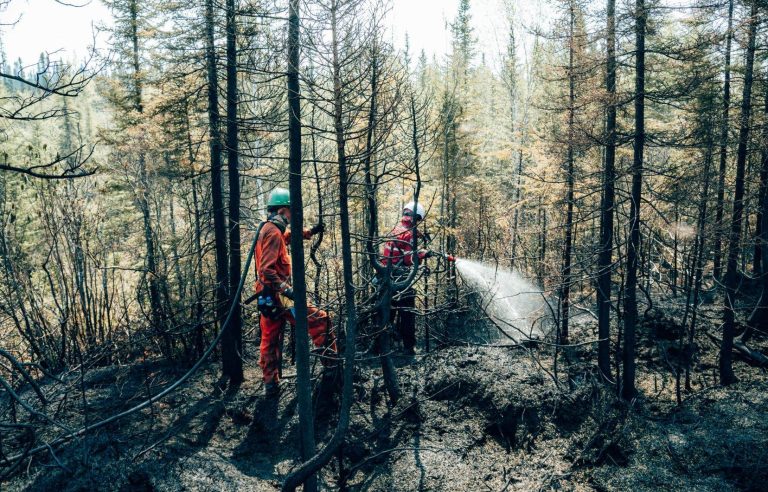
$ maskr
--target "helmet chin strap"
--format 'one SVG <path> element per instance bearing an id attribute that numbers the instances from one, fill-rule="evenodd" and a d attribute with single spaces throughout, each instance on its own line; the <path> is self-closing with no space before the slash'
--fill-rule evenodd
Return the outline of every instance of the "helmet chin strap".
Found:
<path id="1" fill-rule="evenodd" d="M 278 211 L 276 211 L 269 214 L 268 220 L 277 226 L 280 230 L 284 232 L 289 222 L 287 218 L 283 214 Z"/>
<path id="2" fill-rule="evenodd" d="M 404 214 L 410 214 L 415 217 L 420 217 L 419 221 L 424 219 L 425 213 L 424 206 L 423 208 L 422 204 L 412 201 L 405 205 L 403 209 Z"/>
<path id="3" fill-rule="evenodd" d="M 409 219 L 413 222 L 415 223 L 420 221 L 422 219 L 420 219 L 418 214 L 412 211 L 406 211 L 403 215 L 403 217 L 405 217 Z"/>

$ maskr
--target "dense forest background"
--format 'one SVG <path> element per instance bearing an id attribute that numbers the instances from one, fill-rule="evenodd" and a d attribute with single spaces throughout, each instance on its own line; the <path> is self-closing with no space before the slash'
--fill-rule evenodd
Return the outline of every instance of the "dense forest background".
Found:
<path id="1" fill-rule="evenodd" d="M 376 254 L 406 202 L 415 197 L 428 209 L 424 227 L 432 249 L 519 273 L 541 290 L 548 333 L 540 341 L 514 340 L 564 395 L 588 373 L 610 398 L 631 406 L 651 397 L 678 407 L 704 390 L 760 377 L 768 316 L 768 90 L 765 22 L 768 6 L 757 0 L 694 1 L 552 1 L 548 5 L 555 18 L 542 26 L 523 25 L 511 0 L 497 14 L 506 24 L 506 46 L 493 59 L 478 48 L 471 0 L 463 0 L 448 27 L 452 40 L 448 56 L 435 58 L 394 46 L 386 28 L 387 4 L 365 0 L 205 0 L 190 2 L 108 0 L 113 17 L 110 46 L 74 63 L 43 52 L 38 61 L 0 60 L 0 358 L 0 480 L 15 477 L 40 452 L 59 463 L 52 447 L 89 433 L 113 416 L 87 399 L 86 375 L 101 368 L 168 362 L 188 379 L 206 357 L 221 365 L 222 382 L 260 384 L 247 368 L 255 366 L 256 311 L 241 302 L 250 296 L 253 269 L 242 271 L 270 191 L 291 181 L 292 195 L 301 190 L 304 226 L 323 221 L 327 230 L 306 246 L 306 290 L 314 302 L 329 309 L 342 339 L 344 368 L 338 428 L 313 461 L 315 443 L 303 426 L 302 465 L 291 472 L 294 487 L 333 458 L 348 430 L 355 377 L 381 371 L 390 406 L 408 396 L 386 350 L 371 367 L 357 360 L 387 330 L 388 318 L 376 317 Z M 467 343 L 466 327 L 484 318 L 453 264 L 440 257 L 418 272 L 420 352 L 424 354 L 457 347 L 502 345 L 499 340 Z M 158 382 L 148 368 L 125 410 L 148 399 L 136 412 L 151 412 L 175 377 Z M 297 391 L 309 394 L 314 370 L 307 347 L 296 347 Z"/>

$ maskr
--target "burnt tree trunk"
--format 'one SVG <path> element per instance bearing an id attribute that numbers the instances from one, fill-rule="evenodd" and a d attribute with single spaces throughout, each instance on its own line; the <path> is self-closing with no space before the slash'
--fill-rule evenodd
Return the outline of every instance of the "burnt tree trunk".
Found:
<path id="1" fill-rule="evenodd" d="M 569 54 L 568 77 L 569 92 L 568 107 L 568 138 L 566 167 L 566 213 L 561 295 L 561 326 L 558 343 L 568 344 L 569 332 L 571 277 L 572 273 L 573 221 L 574 181 L 575 94 L 574 40 L 575 32 L 575 4 L 570 1 L 569 12 Z"/>
<path id="2" fill-rule="evenodd" d="M 738 292 L 738 264 L 744 208 L 745 182 L 745 172 L 750 129 L 751 97 L 756 39 L 758 7 L 756 2 L 752 2 L 750 14 L 743 92 L 739 123 L 739 135 L 736 166 L 736 177 L 731 225 L 729 239 L 726 272 L 724 282 L 726 291 L 723 315 L 723 336 L 720 352 L 720 383 L 727 386 L 735 382 L 736 378 L 733 372 L 732 364 L 735 329 L 735 305 Z"/>
<path id="3" fill-rule="evenodd" d="M 615 193 L 616 118 L 615 96 L 616 92 L 616 51 L 615 0 L 607 0 L 607 37 L 606 86 L 608 101 L 606 112 L 606 137 L 603 177 L 603 189 L 600 215 L 600 247 L 598 261 L 597 295 L 598 305 L 598 367 L 603 377 L 608 381 L 612 380 L 610 360 L 610 336 L 612 284 L 612 263 Z"/>
<path id="4" fill-rule="evenodd" d="M 291 200 L 291 228 L 295 233 L 291 235 L 291 257 L 295 306 L 296 365 L 297 371 L 297 390 L 299 417 L 299 428 L 302 459 L 306 461 L 315 454 L 315 444 L 310 373 L 308 325 L 307 320 L 306 284 L 304 262 L 304 249 L 302 233 L 303 225 L 302 170 L 302 147 L 301 98 L 299 80 L 300 54 L 300 11 L 299 0 L 291 0 L 289 4 L 287 90 L 288 88 L 289 185 Z M 305 491 L 317 491 L 316 477 L 311 474 L 303 479 Z"/>
<path id="5" fill-rule="evenodd" d="M 761 163 L 758 223 L 759 227 L 756 237 L 756 257 L 759 252 L 761 260 L 759 267 L 754 273 L 759 276 L 762 290 L 758 305 L 751 315 L 748 321 L 746 330 L 738 338 L 735 342 L 737 350 L 755 359 L 756 352 L 750 350 L 746 345 L 756 328 L 768 326 L 768 88 L 766 88 L 764 107 L 765 118 L 763 123 L 762 134 Z M 758 355 L 759 360 L 754 362 L 765 362 L 764 356 Z"/>
<path id="6" fill-rule="evenodd" d="M 690 306 L 691 311 L 691 323 L 685 349 L 686 360 L 685 371 L 685 388 L 687 392 L 692 390 L 691 384 L 690 371 L 693 358 L 695 336 L 698 313 L 698 308 L 702 286 L 706 239 L 706 224 L 709 195 L 709 181 L 712 162 L 712 138 L 708 135 L 708 144 L 706 152 L 702 195 L 698 206 L 699 210 L 693 256 L 692 266 L 694 270 L 691 282 L 693 286 L 693 292 L 688 294 L 688 302 L 686 306 L 686 314 Z M 684 320 L 683 326 L 687 325 Z"/>
<path id="7" fill-rule="evenodd" d="M 205 7 L 207 86 L 209 129 L 209 146 L 211 166 L 210 173 L 215 245 L 216 267 L 216 313 L 218 322 L 223 323 L 228 313 L 228 266 L 226 221 L 224 210 L 222 183 L 222 171 L 219 100 L 215 45 L 215 25 L 213 0 L 206 0 Z"/>
<path id="8" fill-rule="evenodd" d="M 334 0 L 331 6 L 333 46 L 334 114 L 334 125 L 337 148 L 339 179 L 339 219 L 341 231 L 341 251 L 344 286 L 344 308 L 346 312 L 346 329 L 344 349 L 343 385 L 338 422 L 333 435 L 323 449 L 286 477 L 282 491 L 293 491 L 300 483 L 305 482 L 305 490 L 308 490 L 305 480 L 331 460 L 336 452 L 343 443 L 350 421 L 350 412 L 353 399 L 353 386 L 357 325 L 357 311 L 355 301 L 355 291 L 351 231 L 349 217 L 349 182 L 343 130 L 340 67 L 338 57 L 338 43 L 336 25 L 338 3 Z M 291 49 L 296 49 L 296 65 L 298 65 L 298 0 L 291 0 L 291 28 L 297 32 L 288 38 L 296 41 L 296 46 L 291 45 Z M 299 77 L 296 73 L 296 85 Z"/>
<path id="9" fill-rule="evenodd" d="M 766 214 L 765 201 L 768 190 L 768 120 L 764 119 L 761 138 L 761 165 L 758 198 L 758 206 L 755 236 L 754 267 L 754 275 L 764 277 L 767 271 L 766 264 L 768 258 L 765 254 L 764 249 L 766 245 L 766 229 L 765 224 Z M 768 89 L 766 89 L 764 104 L 764 118 L 768 118 Z"/>
<path id="10" fill-rule="evenodd" d="M 623 380 L 620 395 L 626 400 L 631 400 L 636 396 L 635 381 L 635 332 L 638 318 L 637 295 L 638 271 L 638 262 L 641 239 L 640 232 L 643 166 L 645 138 L 644 102 L 645 98 L 645 38 L 647 15 L 644 0 L 635 0 L 635 35 L 636 39 L 635 76 L 635 129 L 633 163 L 631 171 L 632 177 L 630 216 L 630 236 L 627 248 L 627 270 L 624 300 Z"/>
<path id="11" fill-rule="evenodd" d="M 731 94 L 730 88 L 731 70 L 731 48 L 733 36 L 732 24 L 733 20 L 733 0 L 729 0 L 728 9 L 728 20 L 726 38 L 722 117 L 720 133 L 720 144 L 718 186 L 716 208 L 714 254 L 713 260 L 714 264 L 713 274 L 716 279 L 720 279 L 722 274 L 722 242 L 725 229 L 723 224 L 724 210 L 725 179 L 727 172 L 727 162 L 730 102 Z"/>
<path id="12" fill-rule="evenodd" d="M 226 131 L 227 160 L 229 193 L 229 291 L 232 295 L 237 292 L 241 277 L 240 199 L 239 154 L 239 147 L 237 110 L 238 102 L 237 70 L 236 21 L 235 0 L 226 0 L 226 51 L 227 59 L 226 68 L 227 76 L 226 99 L 227 114 Z M 229 302 L 235 305 L 231 318 L 222 339 L 222 352 L 223 374 L 229 377 L 231 383 L 236 384 L 243 381 L 242 346 L 242 325 L 241 296 L 229 298 Z"/>

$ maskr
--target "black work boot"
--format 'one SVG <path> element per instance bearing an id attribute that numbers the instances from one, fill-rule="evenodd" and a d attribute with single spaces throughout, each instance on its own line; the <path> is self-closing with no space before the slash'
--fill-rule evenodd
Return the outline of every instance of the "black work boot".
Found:
<path id="1" fill-rule="evenodd" d="M 277 381 L 273 381 L 271 382 L 265 383 L 264 390 L 264 395 L 268 397 L 272 397 L 278 395 L 280 391 L 280 387 Z"/>
<path id="2" fill-rule="evenodd" d="M 337 407 L 338 399 L 341 391 L 342 381 L 342 376 L 340 366 L 336 366 L 331 368 L 327 367 L 323 368 L 317 388 L 314 394 L 316 412 L 320 415 L 329 415 L 333 413 Z"/>

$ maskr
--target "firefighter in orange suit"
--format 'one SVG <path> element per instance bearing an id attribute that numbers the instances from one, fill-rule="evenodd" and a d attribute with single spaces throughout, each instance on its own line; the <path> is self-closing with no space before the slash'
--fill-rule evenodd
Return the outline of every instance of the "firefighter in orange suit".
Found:
<path id="1" fill-rule="evenodd" d="M 295 325 L 293 313 L 293 291 L 291 285 L 291 263 L 288 251 L 291 231 L 287 229 L 290 219 L 290 195 L 288 189 L 276 188 L 270 195 L 267 208 L 269 215 L 267 220 L 259 228 L 259 235 L 255 248 L 256 273 L 257 277 L 255 288 L 260 316 L 261 339 L 259 364 L 262 369 L 266 395 L 274 395 L 279 393 L 280 345 L 281 334 L 285 321 Z M 323 349 L 324 355 L 329 356 L 336 352 L 335 338 L 333 334 L 331 321 L 327 313 L 308 303 L 308 331 L 314 345 Z M 321 222 L 310 230 L 303 231 L 303 239 L 308 239 L 325 229 Z"/>

